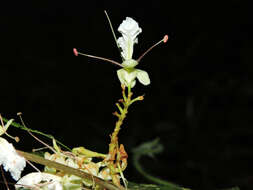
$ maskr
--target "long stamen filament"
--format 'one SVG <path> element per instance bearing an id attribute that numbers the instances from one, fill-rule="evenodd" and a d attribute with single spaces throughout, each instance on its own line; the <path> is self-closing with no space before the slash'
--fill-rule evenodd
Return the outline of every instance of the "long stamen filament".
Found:
<path id="1" fill-rule="evenodd" d="M 101 57 L 92 55 L 81 53 L 76 50 L 76 48 L 74 48 L 73 51 L 76 56 L 79 55 L 83 55 L 84 56 L 93 58 L 109 62 L 113 64 L 117 65 L 121 67 L 123 67 L 119 62 L 113 61 L 113 60 Z"/>
<path id="2" fill-rule="evenodd" d="M 106 10 L 104 10 L 104 12 L 106 16 L 109 23 L 110 27 L 111 30 L 116 44 L 119 50 L 120 50 L 120 48 L 117 42 L 117 40 L 113 27 L 109 17 Z"/>
<path id="3" fill-rule="evenodd" d="M 168 39 L 168 35 L 165 35 L 164 38 L 152 46 L 141 55 L 137 60 L 137 62 L 141 62 L 139 61 L 150 51 L 155 47 L 161 43 L 163 42 L 166 43 Z"/>

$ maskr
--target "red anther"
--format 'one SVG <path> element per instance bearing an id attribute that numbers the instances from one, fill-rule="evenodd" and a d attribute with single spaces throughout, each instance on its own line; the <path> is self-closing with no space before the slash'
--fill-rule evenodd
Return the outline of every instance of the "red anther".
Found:
<path id="1" fill-rule="evenodd" d="M 73 48 L 73 52 L 75 56 L 78 56 L 78 52 L 76 48 Z"/>
<path id="2" fill-rule="evenodd" d="M 168 35 L 165 35 L 163 39 L 163 41 L 165 44 L 168 40 Z"/>

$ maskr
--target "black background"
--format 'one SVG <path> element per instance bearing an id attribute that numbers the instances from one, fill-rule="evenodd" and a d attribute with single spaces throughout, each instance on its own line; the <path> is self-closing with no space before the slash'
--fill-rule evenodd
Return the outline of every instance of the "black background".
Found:
<path id="1" fill-rule="evenodd" d="M 129 154 L 129 166 L 125 173 L 128 180 L 148 183 L 139 175 L 131 164 L 131 148 L 159 136 L 166 149 L 153 160 L 149 158 L 143 159 L 143 164 L 148 171 L 157 176 L 194 189 L 210 189 L 230 187 L 237 185 L 244 189 L 253 187 L 252 118 L 253 91 L 251 78 L 252 68 L 252 13 L 248 2 L 236 0 L 215 2 L 216 1 L 156 1 L 66 1 L 14 1 L 2 2 L 0 8 L 0 39 L 1 54 L 0 67 L 1 85 L 0 112 L 5 117 L 18 119 L 16 113 L 21 111 L 28 127 L 52 134 L 59 140 L 71 147 L 83 146 L 93 150 L 106 153 L 108 148 L 109 136 L 113 129 L 116 118 L 111 115 L 116 109 L 114 104 L 121 96 L 120 84 L 115 73 L 118 67 L 102 61 L 80 56 L 76 58 L 71 50 L 75 47 L 81 52 L 109 58 L 119 62 L 121 59 L 103 11 L 108 11 L 115 30 L 126 16 L 133 17 L 144 31 L 138 36 L 139 42 L 134 48 L 134 58 L 138 58 L 144 51 L 167 34 L 171 37 L 168 42 L 157 47 L 144 57 L 138 68 L 148 71 L 152 84 L 144 88 L 139 82 L 134 89 L 134 95 L 145 95 L 145 100 L 130 107 L 129 114 L 119 135 L 119 141 L 124 144 Z M 20 137 L 22 141 L 14 146 L 25 151 L 42 146 L 22 131 L 10 129 L 9 133 Z M 117 37 L 121 35 L 116 31 Z"/>

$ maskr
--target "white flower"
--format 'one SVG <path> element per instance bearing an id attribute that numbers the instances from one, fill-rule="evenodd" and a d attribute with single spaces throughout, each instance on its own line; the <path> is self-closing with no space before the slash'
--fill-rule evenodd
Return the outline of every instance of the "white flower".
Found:
<path id="1" fill-rule="evenodd" d="M 51 190 L 63 190 L 63 188 L 61 182 L 62 178 L 58 176 L 52 174 L 40 172 L 35 172 L 28 174 L 23 177 L 16 183 L 15 188 L 18 189 L 24 186 L 25 187 L 34 187 L 38 186 L 45 187 L 42 189 Z M 43 185 L 44 184 L 46 185 Z"/>
<path id="2" fill-rule="evenodd" d="M 14 179 L 17 180 L 20 178 L 21 173 L 26 165 L 26 162 L 24 158 L 18 155 L 12 144 L 8 142 L 8 141 L 1 137 L 0 138 L 0 165 L 3 165 L 5 171 L 9 171 Z"/>
<path id="3" fill-rule="evenodd" d="M 136 21 L 129 17 L 126 17 L 126 18 L 120 25 L 118 29 L 118 30 L 122 35 L 123 36 L 119 38 L 117 42 L 122 50 L 121 54 L 125 61 L 126 60 L 132 59 L 133 49 L 134 44 L 137 43 L 138 43 L 137 35 L 142 32 L 142 29 L 141 29 Z"/>
<path id="4" fill-rule="evenodd" d="M 118 30 L 122 35 L 123 36 L 118 38 L 117 42 L 121 49 L 121 54 L 123 58 L 123 62 L 122 64 L 123 68 L 118 70 L 117 73 L 119 79 L 122 85 L 129 86 L 132 88 L 135 86 L 136 82 L 136 78 L 144 85 L 149 85 L 150 81 L 149 76 L 147 72 L 139 69 L 134 68 L 138 63 L 136 60 L 132 59 L 133 51 L 133 47 L 135 43 L 138 43 L 137 35 L 141 33 L 143 29 L 141 29 L 136 21 L 129 17 L 125 17 L 127 18 L 120 24 Z"/>
<path id="5" fill-rule="evenodd" d="M 99 172 L 98 177 L 105 180 L 111 180 L 112 179 L 110 174 L 110 170 L 107 166 L 106 168 L 104 168 Z"/>
<path id="6" fill-rule="evenodd" d="M 86 188 L 82 188 L 82 184 L 84 184 L 91 187 L 92 183 L 90 183 L 77 176 L 73 175 L 64 175 L 62 178 L 63 189 L 66 190 L 82 190 Z"/>

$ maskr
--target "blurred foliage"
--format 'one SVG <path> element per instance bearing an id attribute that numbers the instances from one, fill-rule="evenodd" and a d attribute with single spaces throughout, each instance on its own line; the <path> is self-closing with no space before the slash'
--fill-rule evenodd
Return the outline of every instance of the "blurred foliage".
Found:
<path id="1" fill-rule="evenodd" d="M 150 157 L 155 158 L 155 154 L 161 153 L 163 151 L 164 147 L 159 143 L 159 139 L 157 137 L 156 139 L 148 142 L 143 143 L 137 147 L 132 150 L 133 154 L 133 164 L 137 171 L 141 173 L 141 175 L 151 182 L 155 183 L 160 185 L 142 184 L 136 184 L 130 183 L 129 186 L 130 189 L 141 189 L 168 190 L 190 190 L 189 188 L 185 188 L 181 186 L 171 182 L 167 181 L 164 180 L 154 176 L 151 175 L 153 174 L 148 174 L 142 166 L 140 161 L 141 157 L 145 156 L 149 156 Z M 239 187 L 231 187 L 233 188 L 219 189 L 222 190 L 240 190 Z M 159 156 L 156 156 L 158 160 L 159 160 Z"/>

